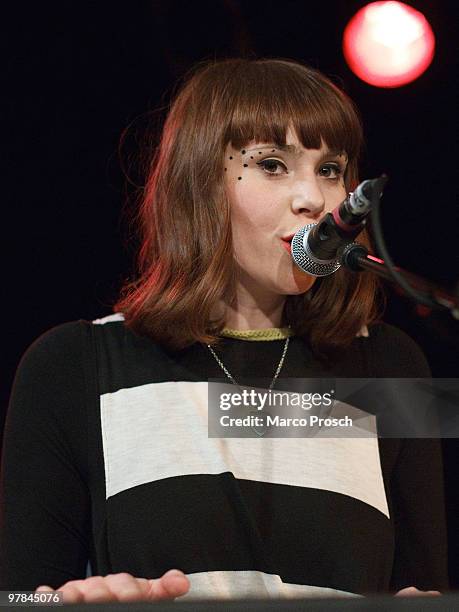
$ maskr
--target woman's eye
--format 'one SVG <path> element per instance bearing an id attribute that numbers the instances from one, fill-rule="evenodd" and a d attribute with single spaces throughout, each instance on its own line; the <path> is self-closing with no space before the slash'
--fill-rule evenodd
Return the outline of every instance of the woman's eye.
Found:
<path id="1" fill-rule="evenodd" d="M 332 180 L 337 179 L 341 177 L 343 173 L 343 169 L 337 164 L 327 164 L 322 166 L 320 170 L 321 175 Z"/>
<path id="2" fill-rule="evenodd" d="M 288 173 L 287 169 L 284 163 L 278 160 L 274 159 L 265 159 L 258 162 L 257 161 L 257 165 L 261 167 L 266 174 L 275 175 L 279 175 L 283 173 L 283 172 Z"/>

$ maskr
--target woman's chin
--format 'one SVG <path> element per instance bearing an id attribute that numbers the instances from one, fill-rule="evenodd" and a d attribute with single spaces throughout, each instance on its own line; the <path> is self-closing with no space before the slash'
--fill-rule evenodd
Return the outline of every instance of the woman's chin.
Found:
<path id="1" fill-rule="evenodd" d="M 299 269 L 298 274 L 294 273 L 292 276 L 282 279 L 280 285 L 281 293 L 285 295 L 298 295 L 303 294 L 310 290 L 317 278 L 302 272 Z"/>
<path id="2" fill-rule="evenodd" d="M 316 280 L 316 277 L 308 274 L 299 269 L 296 265 L 293 264 L 291 274 L 289 278 L 289 284 L 292 288 L 292 293 L 296 293 L 299 294 L 307 292 L 314 284 Z"/>

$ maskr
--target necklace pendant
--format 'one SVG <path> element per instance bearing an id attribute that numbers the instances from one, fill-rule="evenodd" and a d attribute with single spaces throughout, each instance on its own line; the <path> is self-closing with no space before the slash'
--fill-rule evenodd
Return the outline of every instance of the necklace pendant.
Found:
<path id="1" fill-rule="evenodd" d="M 263 424 L 256 424 L 251 426 L 252 429 L 257 436 L 261 437 L 265 435 L 268 430 L 268 426 L 267 426 L 265 421 L 266 413 L 260 414 L 260 411 L 252 410 L 248 412 L 252 420 L 250 421 L 255 421 L 255 423 L 261 419 L 264 421 Z"/>

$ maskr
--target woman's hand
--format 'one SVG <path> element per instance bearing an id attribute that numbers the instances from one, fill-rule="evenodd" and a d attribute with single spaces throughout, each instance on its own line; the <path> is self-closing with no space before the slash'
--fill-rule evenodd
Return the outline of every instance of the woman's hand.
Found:
<path id="1" fill-rule="evenodd" d="M 58 590 L 63 592 L 64 604 L 71 603 L 80 603 L 118 601 L 124 602 L 131 601 L 153 601 L 163 599 L 173 599 L 185 594 L 189 590 L 190 582 L 183 572 L 173 569 L 156 579 L 136 578 L 127 573 L 112 574 L 105 576 L 93 576 L 80 580 L 69 581 L 57 589 L 44 585 L 37 587 L 36 592 L 53 592 Z"/>
<path id="2" fill-rule="evenodd" d="M 440 591 L 422 591 L 413 586 L 404 588 L 397 592 L 394 596 L 434 596 L 441 595 Z"/>

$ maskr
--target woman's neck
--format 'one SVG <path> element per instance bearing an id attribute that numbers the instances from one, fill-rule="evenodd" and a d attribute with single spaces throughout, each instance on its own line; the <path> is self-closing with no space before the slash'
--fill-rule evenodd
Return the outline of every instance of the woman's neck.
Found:
<path id="1" fill-rule="evenodd" d="M 253 313 L 253 317 L 249 313 L 245 314 L 240 312 L 228 312 L 225 323 L 225 328 L 240 330 L 251 330 L 260 329 L 277 328 L 281 327 L 281 314 L 279 317 L 275 316 L 265 316 L 264 313 Z"/>
<path id="2" fill-rule="evenodd" d="M 249 330 L 275 328 L 281 327 L 283 311 L 286 297 L 281 295 L 276 295 L 269 301 L 265 300 L 263 304 L 252 299 L 248 299 L 248 296 L 238 297 L 234 305 L 226 305 L 225 318 L 225 327 L 230 329 L 243 330 Z"/>

